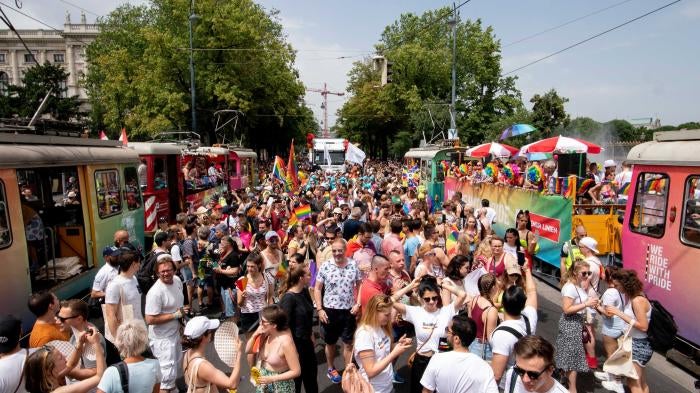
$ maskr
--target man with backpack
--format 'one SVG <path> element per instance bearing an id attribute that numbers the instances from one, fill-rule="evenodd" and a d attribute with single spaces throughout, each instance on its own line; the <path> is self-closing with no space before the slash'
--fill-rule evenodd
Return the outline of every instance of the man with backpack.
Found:
<path id="1" fill-rule="evenodd" d="M 146 255 L 137 274 L 137 278 L 141 292 L 145 296 L 156 281 L 155 266 L 158 256 L 164 254 L 168 254 L 172 243 L 176 240 L 174 232 L 168 231 L 162 231 L 155 234 L 154 239 L 155 248 Z"/>
<path id="2" fill-rule="evenodd" d="M 515 362 L 513 354 L 513 349 L 517 341 L 523 336 L 535 334 L 538 317 L 537 312 L 537 296 L 536 285 L 529 268 L 527 264 L 522 267 L 524 280 L 525 290 L 515 284 L 504 291 L 503 298 L 504 320 L 494 329 L 490 340 L 493 352 L 492 367 L 496 380 L 500 382 L 499 386 L 503 388 L 505 379 L 501 379 L 508 368 L 512 367 Z"/>

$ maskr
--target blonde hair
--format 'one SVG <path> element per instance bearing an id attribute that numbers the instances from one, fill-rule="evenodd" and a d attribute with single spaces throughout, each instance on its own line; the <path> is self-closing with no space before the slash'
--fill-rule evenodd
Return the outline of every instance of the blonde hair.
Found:
<path id="1" fill-rule="evenodd" d="M 115 345 L 119 351 L 121 357 L 124 358 L 141 355 L 146 349 L 148 345 L 148 332 L 145 324 L 142 320 L 135 319 L 123 321 L 117 330 L 115 338 Z"/>
<path id="2" fill-rule="evenodd" d="M 478 245 L 474 253 L 474 254 L 475 259 L 477 256 L 483 256 L 487 258 L 491 258 L 493 256 L 490 244 L 490 240 L 484 239 Z"/>
<path id="3" fill-rule="evenodd" d="M 577 277 L 582 269 L 586 268 L 590 268 L 589 263 L 582 259 L 577 258 L 568 271 L 566 275 L 566 282 L 569 282 L 578 286 Z"/>
<path id="4" fill-rule="evenodd" d="M 391 310 L 393 302 L 389 296 L 381 294 L 377 294 L 370 299 L 365 307 L 363 307 L 362 316 L 360 320 L 359 327 L 366 326 L 372 328 L 381 328 L 391 340 L 393 336 L 391 329 L 391 322 L 385 326 L 379 326 L 378 313 L 383 312 L 387 310 Z"/>

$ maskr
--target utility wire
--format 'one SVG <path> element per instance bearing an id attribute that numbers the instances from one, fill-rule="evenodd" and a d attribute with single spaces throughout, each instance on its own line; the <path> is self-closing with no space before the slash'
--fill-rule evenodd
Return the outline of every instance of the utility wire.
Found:
<path id="1" fill-rule="evenodd" d="M 10 20 L 7 16 L 2 8 L 0 8 L 0 20 L 5 23 L 10 30 L 15 33 L 19 40 L 22 44 L 31 57 L 33 62 L 37 63 L 36 57 L 35 57 L 33 52 L 29 48 L 25 41 L 17 31 Z"/>
<path id="2" fill-rule="evenodd" d="M 79 9 L 89 14 L 93 15 L 97 17 L 101 17 L 103 15 L 100 15 L 89 10 L 85 9 L 85 8 L 73 3 L 66 0 L 58 0 L 61 2 Z"/>
<path id="3" fill-rule="evenodd" d="M 501 46 L 505 48 L 531 39 L 566 26 L 589 17 L 595 15 L 629 2 L 634 0 L 625 0 L 595 11 L 590 13 L 573 19 L 563 23 L 546 29 L 509 43 Z"/>
<path id="4" fill-rule="evenodd" d="M 676 0 L 662 6 L 630 20 L 587 38 L 553 53 L 533 61 L 510 71 L 502 74 L 502 76 L 506 76 L 547 59 L 592 40 L 641 19 L 664 9 L 681 1 L 682 0 Z"/>
<path id="5" fill-rule="evenodd" d="M 9 5 L 2 1 L 0 1 L 0 5 L 4 5 L 5 6 L 11 10 L 33 20 L 50 29 L 60 33 L 64 33 L 64 31 L 56 28 L 36 18 Z M 89 45 L 89 43 L 83 41 L 76 38 L 75 39 L 75 40 L 86 45 Z"/>

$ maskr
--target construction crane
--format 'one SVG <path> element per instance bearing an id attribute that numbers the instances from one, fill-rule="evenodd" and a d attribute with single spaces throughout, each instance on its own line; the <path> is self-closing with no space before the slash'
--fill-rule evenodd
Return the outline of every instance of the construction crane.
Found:
<path id="1" fill-rule="evenodd" d="M 307 88 L 307 91 L 320 93 L 323 97 L 322 110 L 323 108 L 324 114 L 323 127 L 322 134 L 324 138 L 329 138 L 328 121 L 328 100 L 327 98 L 329 94 L 340 96 L 344 96 L 346 94 L 343 92 L 333 92 L 327 90 L 327 85 L 325 82 L 323 89 Z"/>

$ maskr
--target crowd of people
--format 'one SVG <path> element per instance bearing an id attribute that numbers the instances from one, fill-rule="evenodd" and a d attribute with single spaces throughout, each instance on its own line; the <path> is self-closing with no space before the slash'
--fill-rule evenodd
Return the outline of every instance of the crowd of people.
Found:
<path id="1" fill-rule="evenodd" d="M 395 383 L 408 383 L 412 392 L 576 392 L 576 374 L 598 369 L 594 343 L 596 319 L 601 320 L 606 355 L 616 350 L 617 340 L 629 327 L 634 340 L 633 355 L 639 379 L 626 379 L 632 392 L 647 392 L 643 369 L 652 354 L 646 335 L 651 308 L 633 271 L 605 268 L 595 255 L 597 243 L 580 226 L 562 251 L 562 312 L 555 344 L 537 335 L 538 299 L 531 261 L 539 250 L 538 237 L 532 230 L 525 205 L 501 239 L 493 230 L 497 214 L 486 199 L 477 206 L 466 205 L 459 191 L 438 210 L 432 212 L 424 193 L 401 186 L 397 162 L 370 162 L 337 175 L 311 171 L 304 186 L 292 193 L 270 177 L 259 189 L 242 190 L 213 200 L 191 214 L 179 213 L 174 226 L 160 219 L 152 250 L 144 254 L 131 245 L 128 232 L 120 229 L 102 253 L 105 263 L 95 276 L 90 302 L 74 299 L 61 301 L 51 292 L 33 294 L 28 305 L 37 318 L 26 350 L 19 347 L 20 321 L 5 315 L 0 325 L 0 392 L 167 392 L 179 389 L 176 382 L 183 377 L 189 392 L 206 392 L 218 388 L 235 389 L 253 383 L 257 392 L 318 392 L 319 377 L 352 390 L 363 384 L 343 381 L 344 376 L 369 384 L 377 392 L 393 392 Z M 228 344 L 239 355 L 228 374 L 218 369 L 207 353 L 220 325 L 234 320 L 241 335 Z M 326 376 L 317 376 L 315 323 L 319 323 L 326 364 Z M 619 377 L 600 371 L 595 374 L 612 391 L 622 391 Z M 409 352 L 410 374 L 401 376 L 394 367 L 400 356 Z M 102 331 L 89 322 L 91 310 L 102 314 L 105 324 Z M 74 350 L 66 354 L 48 343 L 68 340 Z M 447 237 L 455 226 L 459 231 L 456 248 L 447 246 Z M 241 369 L 244 355 L 250 369 Z M 556 370 L 561 370 L 563 386 L 558 380 Z"/>

